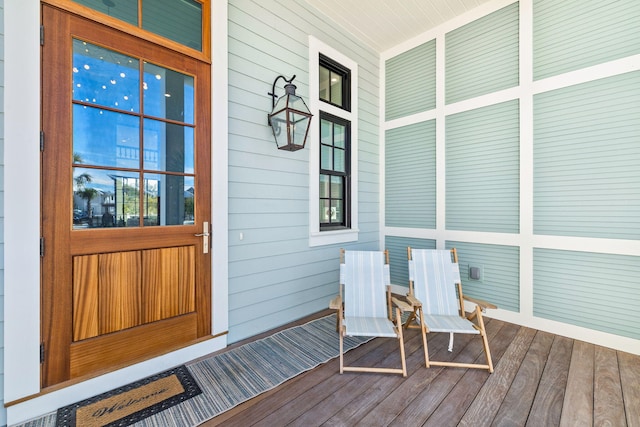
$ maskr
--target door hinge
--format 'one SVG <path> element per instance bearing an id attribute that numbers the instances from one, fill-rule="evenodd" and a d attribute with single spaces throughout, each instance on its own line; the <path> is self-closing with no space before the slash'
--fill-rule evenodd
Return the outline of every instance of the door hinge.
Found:
<path id="1" fill-rule="evenodd" d="M 44 46 L 44 27 L 42 24 L 40 27 L 40 45 L 43 46 Z"/>
<path id="2" fill-rule="evenodd" d="M 40 362 L 41 364 L 44 363 L 45 357 L 45 347 L 44 343 L 41 343 L 40 346 L 40 350 L 39 348 L 40 354 Z"/>
<path id="3" fill-rule="evenodd" d="M 44 150 L 44 144 L 45 136 L 44 131 L 40 131 L 40 151 L 43 152 Z"/>
<path id="4" fill-rule="evenodd" d="M 44 255 L 44 237 L 41 237 L 40 240 L 40 256 L 43 257 Z"/>

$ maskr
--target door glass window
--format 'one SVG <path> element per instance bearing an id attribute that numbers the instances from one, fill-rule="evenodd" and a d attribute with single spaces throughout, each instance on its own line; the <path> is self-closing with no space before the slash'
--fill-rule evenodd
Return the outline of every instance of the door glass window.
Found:
<path id="1" fill-rule="evenodd" d="M 74 40 L 73 71 L 73 229 L 193 224 L 194 220 L 195 192 L 194 77 L 184 74 L 79 40 Z"/>

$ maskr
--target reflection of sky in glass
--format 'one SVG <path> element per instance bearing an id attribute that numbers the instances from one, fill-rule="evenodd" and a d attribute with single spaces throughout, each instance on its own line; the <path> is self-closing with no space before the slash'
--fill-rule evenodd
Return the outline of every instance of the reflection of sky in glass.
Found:
<path id="1" fill-rule="evenodd" d="M 78 40 L 74 40 L 73 93 L 74 100 L 103 106 L 124 111 L 121 113 L 75 104 L 73 112 L 74 140 L 73 153 L 79 156 L 80 163 L 100 166 L 130 168 L 139 168 L 141 140 L 139 135 L 139 116 L 125 114 L 124 112 L 140 113 L 140 97 L 139 60 Z M 142 86 L 144 97 L 144 115 L 185 122 L 194 124 L 194 78 L 190 76 L 149 63 L 145 63 L 145 77 Z M 153 170 L 194 173 L 194 128 L 152 120 L 145 119 L 144 142 L 144 167 Z"/>
<path id="2" fill-rule="evenodd" d="M 132 168 L 139 168 L 139 120 L 136 116 L 132 116 L 80 105 L 73 105 L 73 152 L 79 156 L 81 163 L 102 166 Z"/>
<path id="3" fill-rule="evenodd" d="M 74 49 L 73 60 L 73 99 L 127 111 L 139 112 L 139 91 L 140 81 L 138 60 L 79 40 L 73 40 Z"/>
<path id="4" fill-rule="evenodd" d="M 194 103 L 194 78 L 190 76 L 146 62 L 144 64 L 144 101 L 145 115 L 185 122 L 193 125 Z"/>

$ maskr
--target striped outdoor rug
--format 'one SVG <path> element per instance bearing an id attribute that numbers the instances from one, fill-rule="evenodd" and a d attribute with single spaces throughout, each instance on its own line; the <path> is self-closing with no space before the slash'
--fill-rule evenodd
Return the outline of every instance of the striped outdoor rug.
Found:
<path id="1" fill-rule="evenodd" d="M 187 365 L 185 365 L 202 390 L 201 394 L 157 414 L 128 425 L 140 427 L 195 426 L 261 393 L 269 390 L 298 375 L 332 359 L 339 355 L 339 342 L 336 327 L 335 315 L 330 315 L 305 324 L 284 330 L 262 339 Z M 19 425 L 23 427 L 53 427 L 56 423 L 55 419 L 56 413 L 52 413 L 44 417 Z M 367 338 L 346 337 L 344 341 L 345 351 L 354 348 L 367 341 Z"/>

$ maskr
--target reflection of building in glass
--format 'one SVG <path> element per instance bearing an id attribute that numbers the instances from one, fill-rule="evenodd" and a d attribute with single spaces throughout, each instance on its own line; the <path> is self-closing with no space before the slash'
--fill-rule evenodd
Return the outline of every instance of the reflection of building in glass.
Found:
<path id="1" fill-rule="evenodd" d="M 140 200 L 139 198 L 140 192 L 138 187 L 139 179 L 125 176 L 110 175 L 109 178 L 113 179 L 113 186 L 115 213 L 114 221 L 116 226 L 121 227 L 134 227 L 140 225 Z"/>
<path id="2" fill-rule="evenodd" d="M 156 175 L 157 178 L 144 178 L 142 188 L 142 198 L 140 198 L 140 180 L 136 177 L 121 176 L 110 174 L 109 176 L 114 182 L 114 220 L 116 226 L 140 226 L 140 208 L 142 211 L 143 225 L 179 225 L 194 222 L 194 187 L 184 190 L 184 176 Z"/>

